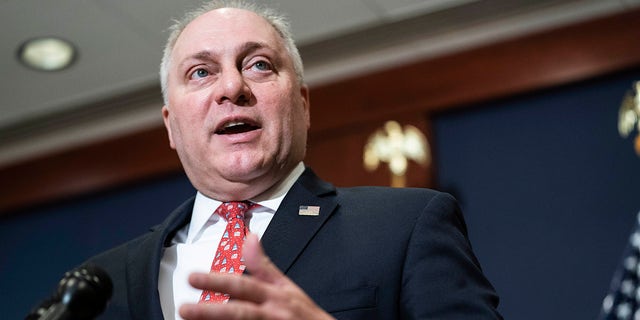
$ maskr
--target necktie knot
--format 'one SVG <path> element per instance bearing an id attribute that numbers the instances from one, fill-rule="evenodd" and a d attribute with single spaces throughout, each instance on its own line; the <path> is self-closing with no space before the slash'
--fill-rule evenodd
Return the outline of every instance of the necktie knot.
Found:
<path id="1" fill-rule="evenodd" d="M 231 202 L 224 202 L 216 209 L 215 213 L 219 215 L 227 221 L 231 221 L 236 219 L 243 220 L 245 213 L 255 205 L 248 201 L 233 201 Z"/>

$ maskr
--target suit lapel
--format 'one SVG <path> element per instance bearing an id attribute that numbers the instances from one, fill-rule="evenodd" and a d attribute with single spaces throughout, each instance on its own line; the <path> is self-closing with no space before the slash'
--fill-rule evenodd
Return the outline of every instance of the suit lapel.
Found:
<path id="1" fill-rule="evenodd" d="M 163 249 L 167 241 L 172 238 L 175 232 L 188 223 L 192 211 L 194 199 L 192 198 L 176 209 L 162 224 L 152 228 L 151 234 L 136 245 L 131 245 L 128 252 L 127 263 L 128 303 L 133 319 L 163 319 L 158 289 L 158 280 L 160 263 L 163 253 Z"/>
<path id="2" fill-rule="evenodd" d="M 308 168 L 288 192 L 264 234 L 261 241 L 266 254 L 285 274 L 317 232 L 333 213 L 337 205 L 335 198 L 335 187 L 317 178 L 311 170 Z M 299 214 L 300 206 L 319 206 L 320 210 L 318 216 L 307 216 Z"/>
<path id="3" fill-rule="evenodd" d="M 289 191 L 264 234 L 261 241 L 265 251 L 276 265 L 284 272 L 288 270 L 313 237 L 335 210 L 337 203 L 335 199 L 335 187 L 317 178 L 308 168 Z M 158 290 L 158 280 L 160 263 L 166 242 L 173 237 L 174 233 L 188 223 L 193 209 L 193 197 L 178 208 L 160 225 L 153 228 L 151 234 L 140 242 L 129 247 L 127 259 L 127 273 L 129 308 L 134 319 L 163 319 Z M 303 216 L 299 215 L 300 206 L 319 206 L 320 210 L 318 216 Z"/>

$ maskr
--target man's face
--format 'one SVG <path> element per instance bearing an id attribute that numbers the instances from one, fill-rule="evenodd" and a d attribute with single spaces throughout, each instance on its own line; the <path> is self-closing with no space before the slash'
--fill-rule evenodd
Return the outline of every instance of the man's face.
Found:
<path id="1" fill-rule="evenodd" d="M 308 88 L 299 84 L 292 61 L 278 33 L 266 20 L 251 12 L 238 9 L 218 9 L 202 15 L 186 26 L 173 48 L 168 78 L 168 105 L 163 108 L 163 118 L 169 134 L 170 144 L 177 151 L 187 175 L 198 190 L 208 196 L 224 201 L 249 199 L 263 192 L 280 180 L 304 157 L 309 118 Z"/>

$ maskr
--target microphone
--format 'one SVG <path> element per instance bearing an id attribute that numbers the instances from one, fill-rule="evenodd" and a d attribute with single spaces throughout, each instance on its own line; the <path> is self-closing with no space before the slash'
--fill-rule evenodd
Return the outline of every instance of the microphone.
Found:
<path id="1" fill-rule="evenodd" d="M 58 288 L 52 297 L 44 301 L 25 318 L 25 320 L 91 320 L 103 312 L 112 294 L 113 286 L 110 278 L 106 272 L 100 268 L 94 265 L 85 265 L 65 273 L 64 277 L 60 280 Z"/>

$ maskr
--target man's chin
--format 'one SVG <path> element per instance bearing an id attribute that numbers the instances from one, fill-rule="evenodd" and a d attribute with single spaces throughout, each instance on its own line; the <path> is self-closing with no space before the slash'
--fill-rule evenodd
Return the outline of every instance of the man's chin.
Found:
<path id="1" fill-rule="evenodd" d="M 215 188 L 211 188 L 212 193 L 211 198 L 221 201 L 236 201 L 254 199 L 268 190 L 273 183 L 266 179 L 257 179 L 251 182 L 228 182 L 221 184 L 217 184 Z"/>
<path id="2" fill-rule="evenodd" d="M 267 174 L 268 174 L 268 169 L 263 166 L 262 163 L 237 163 L 237 161 L 234 165 L 228 166 L 221 171 L 221 176 L 226 180 L 231 182 L 240 183 L 249 183 Z"/>

